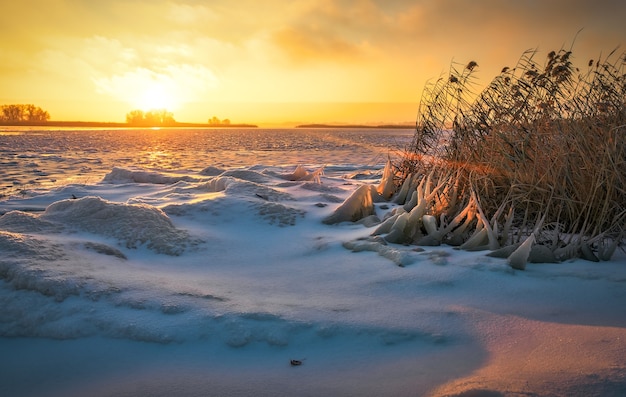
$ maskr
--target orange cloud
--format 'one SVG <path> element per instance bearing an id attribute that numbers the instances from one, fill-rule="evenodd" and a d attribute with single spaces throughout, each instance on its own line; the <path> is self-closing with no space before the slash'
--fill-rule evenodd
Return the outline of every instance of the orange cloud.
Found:
<path id="1" fill-rule="evenodd" d="M 306 28 L 296 29 L 292 27 L 283 29 L 274 33 L 273 38 L 274 43 L 287 54 L 290 59 L 296 63 L 303 63 L 319 61 L 323 60 L 327 61 L 348 60 L 357 61 L 363 54 L 362 50 L 359 45 L 352 43 L 333 32 L 312 28 Z"/>

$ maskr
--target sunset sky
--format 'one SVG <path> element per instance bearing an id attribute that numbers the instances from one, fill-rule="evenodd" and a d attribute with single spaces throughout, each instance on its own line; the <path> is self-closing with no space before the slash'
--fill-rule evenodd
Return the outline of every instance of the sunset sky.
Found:
<path id="1" fill-rule="evenodd" d="M 413 123 L 424 83 L 447 72 L 452 61 L 479 63 L 479 81 L 485 85 L 505 66 L 514 66 L 524 50 L 538 47 L 542 60 L 547 52 L 574 45 L 575 64 L 582 66 L 626 42 L 626 2 L 619 0 L 471 0 L 297 0 L 293 1 L 221 0 L 26 0 L 2 2 L 0 23 L 0 104 L 33 103 L 50 112 L 52 120 L 125 121 L 125 115 L 132 109 L 166 108 L 173 112 L 177 121 L 202 122 L 213 116 L 235 122 L 290 126 L 300 123 Z"/>

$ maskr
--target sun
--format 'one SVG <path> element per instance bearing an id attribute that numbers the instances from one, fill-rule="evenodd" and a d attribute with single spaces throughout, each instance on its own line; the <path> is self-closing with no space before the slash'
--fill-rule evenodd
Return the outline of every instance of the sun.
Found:
<path id="1" fill-rule="evenodd" d="M 147 111 L 154 109 L 166 109 L 170 111 L 175 110 L 178 104 L 174 92 L 163 85 L 158 83 L 156 83 L 146 87 L 140 92 L 138 92 L 134 102 L 135 107 L 142 110 Z"/>

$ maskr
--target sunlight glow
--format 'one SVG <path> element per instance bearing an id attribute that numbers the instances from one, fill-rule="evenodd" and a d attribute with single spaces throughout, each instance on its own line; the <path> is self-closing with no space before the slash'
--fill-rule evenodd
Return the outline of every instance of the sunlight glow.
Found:
<path id="1" fill-rule="evenodd" d="M 626 13 L 626 1 L 604 1 L 603 6 L 579 0 L 565 19 L 561 16 L 572 0 L 529 2 L 482 0 L 483 7 L 470 2 L 455 2 L 451 8 L 448 1 L 366 0 L 353 2 L 332 0 L 244 2 L 180 0 L 122 1 L 66 0 L 34 0 L 26 1 L 4 1 L 0 19 L 0 53 L 7 54 L 0 63 L 0 104 L 34 104 L 49 112 L 52 120 L 123 121 L 129 111 L 167 108 L 179 122 L 205 123 L 211 117 L 264 126 L 290 126 L 312 123 L 345 124 L 412 124 L 425 85 L 448 73 L 451 63 L 465 64 L 474 59 L 480 66 L 476 75 L 476 92 L 480 92 L 506 66 L 513 66 L 525 50 L 537 48 L 539 61 L 552 50 L 573 47 L 575 65 L 584 67 L 589 59 L 597 60 L 626 41 L 623 17 Z M 411 104 L 400 111 L 396 103 Z"/>
<path id="2" fill-rule="evenodd" d="M 146 111 L 153 109 L 161 109 L 174 110 L 178 105 L 175 97 L 173 93 L 161 84 L 157 83 L 148 87 L 136 97 L 133 101 L 135 108 Z"/>
<path id="3" fill-rule="evenodd" d="M 157 71 L 144 68 L 130 68 L 124 72 L 111 75 L 104 75 L 93 79 L 99 93 L 107 95 L 129 105 L 129 110 L 141 110 L 145 112 L 156 109 L 165 109 L 172 112 L 180 109 L 184 103 L 197 98 L 206 92 L 205 88 L 207 84 L 202 78 L 193 73 L 197 69 L 176 65 L 172 65 Z"/>

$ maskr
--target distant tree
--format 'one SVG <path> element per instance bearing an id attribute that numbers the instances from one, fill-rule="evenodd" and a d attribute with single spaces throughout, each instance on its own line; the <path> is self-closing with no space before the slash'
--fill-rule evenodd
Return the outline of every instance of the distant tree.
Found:
<path id="1" fill-rule="evenodd" d="M 23 119 L 23 110 L 21 105 L 2 105 L 2 122 L 21 122 Z"/>
<path id="2" fill-rule="evenodd" d="M 173 125 L 175 121 L 173 114 L 165 109 L 153 109 L 145 113 L 141 110 L 134 110 L 130 112 L 126 115 L 126 123 L 137 126 L 162 126 Z"/>
<path id="3" fill-rule="evenodd" d="M 49 113 L 40 108 L 30 104 L 27 105 L 25 105 L 25 115 L 28 121 L 41 122 L 48 121 L 50 117 Z"/>
<path id="4" fill-rule="evenodd" d="M 126 115 L 126 121 L 128 124 L 132 124 L 139 125 L 144 123 L 144 112 L 141 110 L 136 109 L 138 110 L 133 110 Z"/>
<path id="5" fill-rule="evenodd" d="M 225 119 L 221 120 L 215 116 L 211 117 L 213 118 L 208 119 L 208 124 L 213 125 L 230 125 L 231 123 L 230 119 Z"/>
<path id="6" fill-rule="evenodd" d="M 175 121 L 173 114 L 165 109 L 155 109 L 148 111 L 145 115 L 145 119 L 151 124 L 157 124 L 164 125 L 173 124 Z"/>
<path id="7" fill-rule="evenodd" d="M 48 112 L 32 104 L 11 104 L 9 105 L 3 105 L 1 108 L 0 121 L 4 123 L 14 123 L 37 122 L 46 122 L 51 118 Z"/>

